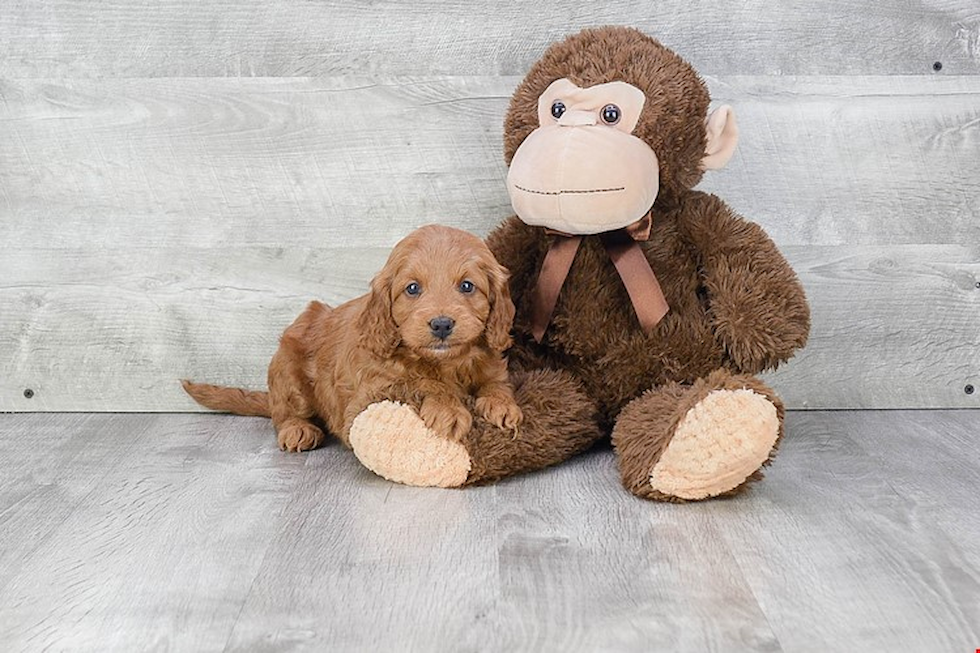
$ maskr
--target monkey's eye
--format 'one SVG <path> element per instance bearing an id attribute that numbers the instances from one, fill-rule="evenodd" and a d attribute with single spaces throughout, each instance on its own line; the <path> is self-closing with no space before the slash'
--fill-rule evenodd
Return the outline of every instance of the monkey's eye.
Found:
<path id="1" fill-rule="evenodd" d="M 602 110 L 601 117 L 606 124 L 611 125 L 618 123 L 621 117 L 621 112 L 619 107 L 613 104 L 607 104 Z"/>
<path id="2" fill-rule="evenodd" d="M 467 280 L 463 280 L 459 285 L 459 289 L 461 293 L 468 294 L 474 292 L 475 286 L 472 281 Z"/>
<path id="3" fill-rule="evenodd" d="M 564 103 L 557 99 L 551 106 L 551 113 L 553 117 L 557 120 L 563 115 L 566 110 Z"/>
<path id="4" fill-rule="evenodd" d="M 421 292 L 421 286 L 416 282 L 412 282 L 407 285 L 405 289 L 405 293 L 410 296 L 418 296 Z"/>

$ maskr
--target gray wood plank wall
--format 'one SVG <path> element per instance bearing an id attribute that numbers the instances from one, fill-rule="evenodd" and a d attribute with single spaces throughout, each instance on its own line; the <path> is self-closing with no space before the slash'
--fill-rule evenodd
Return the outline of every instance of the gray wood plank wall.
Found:
<path id="1" fill-rule="evenodd" d="M 708 7 L 681 1 L 547 4 L 410 2 L 249 2 L 169 0 L 117 3 L 8 0 L 0 5 L 0 410 L 194 410 L 174 380 L 183 376 L 260 387 L 279 333 L 310 298 L 339 302 L 361 293 L 393 244 L 415 226 L 438 221 L 484 234 L 510 213 L 501 154 L 501 123 L 511 91 L 547 44 L 588 25 L 629 23 L 660 38 L 700 68 L 717 102 L 734 104 L 743 136 L 730 167 L 708 176 L 701 185 L 765 227 L 797 268 L 812 300 L 814 328 L 809 348 L 770 378 L 791 407 L 980 407 L 980 9 L 974 0 L 814 3 L 722 0 Z"/>

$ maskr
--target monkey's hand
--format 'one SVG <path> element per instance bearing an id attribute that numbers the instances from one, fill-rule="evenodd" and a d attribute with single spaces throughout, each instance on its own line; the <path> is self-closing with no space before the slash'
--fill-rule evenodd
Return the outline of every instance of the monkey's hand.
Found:
<path id="1" fill-rule="evenodd" d="M 708 296 L 710 316 L 716 336 L 740 371 L 753 374 L 775 367 L 792 356 L 795 350 L 805 345 L 809 334 L 810 314 L 804 291 L 794 271 L 761 227 L 738 216 L 716 197 L 693 192 L 686 210 L 693 218 L 687 226 L 689 237 L 700 253 L 702 282 Z"/>
<path id="2" fill-rule="evenodd" d="M 809 310 L 801 284 L 787 262 L 766 237 L 769 247 L 737 250 L 716 259 L 711 267 L 705 270 L 704 279 L 708 292 L 715 334 L 740 370 L 750 373 L 756 373 L 775 367 L 792 356 L 795 351 L 806 343 L 809 327 Z"/>

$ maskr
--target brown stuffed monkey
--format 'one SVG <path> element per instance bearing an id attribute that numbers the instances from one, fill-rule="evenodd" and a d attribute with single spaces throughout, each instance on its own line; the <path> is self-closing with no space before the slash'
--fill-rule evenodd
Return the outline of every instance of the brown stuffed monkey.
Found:
<path id="1" fill-rule="evenodd" d="M 517 215 L 504 221 L 487 239 L 492 252 L 510 272 L 511 295 L 517 308 L 510 362 L 515 395 L 526 416 L 519 433 L 504 432 L 478 419 L 462 443 L 451 442 L 427 430 L 412 408 L 392 401 L 372 405 L 357 418 L 350 434 L 355 453 L 366 466 L 391 480 L 420 485 L 457 486 L 487 481 L 559 462 L 611 434 L 625 488 L 641 497 L 669 501 L 697 500 L 735 493 L 761 476 L 782 438 L 784 410 L 779 398 L 754 375 L 777 366 L 807 342 L 810 310 L 796 275 L 761 228 L 739 217 L 717 197 L 692 190 L 706 170 L 721 168 L 734 153 L 738 134 L 732 109 L 723 106 L 710 113 L 708 90 L 690 65 L 657 41 L 631 28 L 590 29 L 551 46 L 515 90 L 505 122 L 505 159 L 509 165 L 508 188 Z"/>

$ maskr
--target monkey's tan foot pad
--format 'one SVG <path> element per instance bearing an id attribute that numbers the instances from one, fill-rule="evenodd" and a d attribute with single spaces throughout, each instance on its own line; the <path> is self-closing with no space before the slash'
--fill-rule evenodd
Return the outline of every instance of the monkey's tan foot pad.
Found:
<path id="1" fill-rule="evenodd" d="M 388 480 L 407 485 L 427 487 L 459 487 L 467 480 L 471 467 L 470 457 L 464 445 L 440 437 L 427 427 L 414 409 L 407 405 L 387 400 L 370 405 L 354 419 L 350 430 L 349 439 L 355 455 L 365 467 Z"/>
<path id="2" fill-rule="evenodd" d="M 768 458 L 777 440 L 780 426 L 776 407 L 764 396 L 747 389 L 713 391 L 691 408 L 679 422 L 673 437 L 650 474 L 650 484 L 656 491 L 688 500 L 704 499 L 720 495 L 737 487 L 761 467 Z"/>

